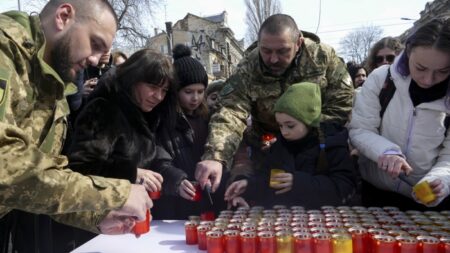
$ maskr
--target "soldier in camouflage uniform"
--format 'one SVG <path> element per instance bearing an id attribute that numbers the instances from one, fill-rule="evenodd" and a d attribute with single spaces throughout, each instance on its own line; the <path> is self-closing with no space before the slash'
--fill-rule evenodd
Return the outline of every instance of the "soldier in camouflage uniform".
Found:
<path id="1" fill-rule="evenodd" d="M 252 127 L 245 139 L 252 148 L 252 160 L 261 161 L 260 151 L 261 147 L 261 135 L 268 133 L 276 133 L 278 129 L 272 109 L 276 101 L 290 85 L 299 82 L 312 82 L 320 85 L 323 104 L 321 121 L 331 122 L 340 125 L 345 123 L 351 110 L 353 89 L 350 77 L 343 62 L 331 47 L 321 43 L 316 35 L 299 31 L 295 22 L 290 16 L 282 14 L 275 14 L 267 19 L 261 26 L 258 36 L 258 43 L 248 49 L 244 58 L 239 64 L 237 71 L 226 82 L 221 92 L 221 100 L 222 108 L 212 116 L 209 126 L 210 130 L 202 161 L 197 165 L 196 178 L 203 185 L 212 181 L 213 191 L 217 187 L 221 177 L 223 165 L 231 165 L 232 158 L 243 137 L 243 132 L 246 127 L 246 120 L 250 114 L 252 118 Z"/>
<path id="2" fill-rule="evenodd" d="M 89 64 L 96 65 L 100 56 L 110 49 L 117 28 L 117 18 L 114 11 L 106 0 L 51 0 L 44 8 L 39 16 L 29 16 L 24 13 L 14 11 L 0 14 L 0 218 L 14 209 L 41 214 L 51 214 L 59 221 L 95 232 L 112 233 L 120 233 L 129 232 L 134 224 L 134 219 L 121 219 L 125 217 L 136 217 L 140 220 L 145 220 L 145 211 L 153 205 L 143 186 L 132 185 L 126 180 L 108 179 L 92 176 L 83 176 L 67 168 L 67 158 L 59 155 L 63 145 L 69 111 L 66 96 L 77 91 L 72 81 L 77 73 Z"/>

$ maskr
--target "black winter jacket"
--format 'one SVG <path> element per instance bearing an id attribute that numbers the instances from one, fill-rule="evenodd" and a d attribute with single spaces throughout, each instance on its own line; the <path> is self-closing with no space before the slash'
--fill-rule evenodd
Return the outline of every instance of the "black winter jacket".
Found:
<path id="1" fill-rule="evenodd" d="M 292 206 L 297 205 L 303 206 L 308 209 L 317 209 L 325 205 L 345 205 L 354 193 L 356 186 L 356 172 L 349 153 L 347 143 L 348 132 L 345 129 L 331 133 L 328 131 L 324 147 L 319 142 L 318 134 L 313 132 L 300 141 L 288 142 L 281 135 L 277 137 L 277 142 L 271 147 L 262 171 L 258 171 L 253 177 L 248 178 L 249 182 L 244 196 L 250 200 L 255 200 L 257 205 L 262 205 L 269 208 L 277 204 Z M 292 190 L 286 193 L 275 195 L 275 190 L 269 187 L 270 170 L 273 168 L 278 168 L 293 174 L 293 183 Z M 322 154 L 323 158 L 319 158 L 321 155 L 321 148 L 325 148 Z"/>
<path id="2" fill-rule="evenodd" d="M 158 117 L 150 113 L 143 113 L 131 100 L 127 94 L 115 80 L 115 74 L 114 73 L 102 80 L 86 105 L 80 113 L 75 124 L 75 131 L 68 155 L 71 169 L 80 173 L 125 179 L 133 183 L 136 181 L 137 168 L 151 169 L 164 175 L 171 168 L 167 164 L 170 160 L 165 151 L 156 145 L 155 132 L 158 126 Z"/>
<path id="3" fill-rule="evenodd" d="M 207 135 L 208 122 L 200 117 L 186 115 L 179 113 L 177 119 L 175 131 L 170 131 L 167 129 L 162 129 L 157 135 L 158 144 L 166 150 L 168 155 L 172 157 L 171 166 L 171 179 L 163 181 L 163 189 L 172 189 L 163 192 L 166 193 L 160 200 L 156 201 L 151 213 L 155 219 L 186 219 L 191 215 L 199 215 L 205 211 L 213 211 L 217 213 L 226 208 L 223 198 L 224 188 L 223 183 L 216 193 L 211 195 L 214 205 L 212 207 L 204 191 L 201 202 L 195 202 L 187 200 L 179 196 L 176 189 L 182 180 L 186 179 L 194 182 L 196 165 L 200 161 Z"/>

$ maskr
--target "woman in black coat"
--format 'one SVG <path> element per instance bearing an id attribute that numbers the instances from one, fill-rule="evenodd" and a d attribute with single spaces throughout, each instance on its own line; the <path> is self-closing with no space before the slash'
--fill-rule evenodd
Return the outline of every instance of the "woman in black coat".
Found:
<path id="1" fill-rule="evenodd" d="M 160 53 L 147 49 L 143 49 L 133 54 L 125 63 L 110 71 L 101 78 L 95 91 L 89 96 L 88 101 L 76 120 L 74 132 L 68 153 L 69 162 L 72 170 L 85 174 L 116 178 L 127 179 L 131 182 L 143 184 L 149 192 L 161 190 L 164 174 L 169 173 L 172 167 L 166 165 L 169 161 L 169 157 L 165 157 L 166 153 L 156 145 L 155 132 L 163 128 L 171 129 L 175 126 L 176 110 L 175 81 L 173 67 L 169 59 Z M 96 234 L 59 224 L 53 224 L 53 234 L 54 252 L 61 252 L 70 250 L 93 238 Z"/>
<path id="2" fill-rule="evenodd" d="M 162 178 L 160 174 L 153 171 L 161 172 L 161 160 L 156 159 L 161 155 L 155 143 L 155 132 L 162 128 L 173 128 L 175 122 L 176 106 L 174 71 L 169 59 L 157 52 L 147 49 L 135 53 L 123 64 L 117 67 L 116 71 L 112 70 L 101 80 L 99 86 L 91 95 L 88 102 L 76 121 L 73 141 L 68 155 L 71 168 L 83 174 L 87 174 L 126 179 L 131 182 L 144 184 L 147 190 L 151 192 L 161 190 Z"/>

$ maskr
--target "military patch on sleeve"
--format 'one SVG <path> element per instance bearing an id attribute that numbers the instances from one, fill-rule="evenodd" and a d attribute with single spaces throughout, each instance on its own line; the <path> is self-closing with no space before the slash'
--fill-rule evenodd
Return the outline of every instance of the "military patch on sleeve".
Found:
<path id="1" fill-rule="evenodd" d="M 6 94 L 7 81 L 5 79 L 1 79 L 0 77 L 0 105 L 3 104 L 3 103 L 6 99 L 5 100 Z"/>
<path id="2" fill-rule="evenodd" d="M 234 90 L 234 88 L 231 83 L 227 83 L 222 89 L 220 93 L 220 96 L 225 96 L 233 92 Z"/>

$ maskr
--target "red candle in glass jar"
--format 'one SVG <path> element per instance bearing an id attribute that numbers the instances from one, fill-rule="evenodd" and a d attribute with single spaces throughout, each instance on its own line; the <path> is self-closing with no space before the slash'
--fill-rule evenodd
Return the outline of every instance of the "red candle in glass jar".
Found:
<path id="1" fill-rule="evenodd" d="M 313 251 L 313 240 L 311 234 L 306 232 L 297 232 L 293 234 L 294 242 L 294 253 L 312 253 Z"/>
<path id="2" fill-rule="evenodd" d="M 316 234 L 312 234 L 313 240 L 313 242 L 314 252 L 327 253 L 332 253 L 332 246 L 331 239 L 331 235 L 327 233 L 314 233 Z"/>
<path id="3" fill-rule="evenodd" d="M 262 142 L 265 142 L 270 141 L 275 138 L 275 135 L 274 135 L 270 133 L 265 133 L 267 134 L 263 134 L 261 138 Z"/>
<path id="4" fill-rule="evenodd" d="M 186 222 L 185 223 L 185 230 L 186 244 L 189 245 L 194 245 L 198 243 L 197 227 L 197 223 L 196 222 L 188 221 Z"/>
<path id="5" fill-rule="evenodd" d="M 208 225 L 201 225 L 197 226 L 197 231 L 198 245 L 198 249 L 201 250 L 205 250 L 207 249 L 207 245 L 206 234 L 212 228 Z"/>
<path id="6" fill-rule="evenodd" d="M 146 215 L 146 220 L 138 222 L 136 222 L 134 227 L 133 230 L 133 231 L 136 236 L 141 236 L 139 235 L 144 234 L 150 231 L 150 212 L 151 211 L 147 210 Z"/>
<path id="7" fill-rule="evenodd" d="M 450 253 L 450 236 L 445 236 L 440 238 L 439 249 L 439 253 Z"/>
<path id="8" fill-rule="evenodd" d="M 370 252 L 377 253 L 395 253 L 396 244 L 396 240 L 392 236 L 384 235 L 375 235 L 374 237 L 373 235 L 373 240 L 374 244 L 373 245 L 373 250 Z"/>
<path id="9" fill-rule="evenodd" d="M 247 232 L 242 232 L 240 233 L 240 237 L 241 253 L 257 253 L 257 240 L 256 233 L 252 231 L 245 231 Z"/>
<path id="10" fill-rule="evenodd" d="M 224 252 L 223 241 L 223 233 L 219 231 L 208 231 L 206 234 L 207 249 L 207 253 L 222 253 Z"/>
<path id="11" fill-rule="evenodd" d="M 212 211 L 205 211 L 200 214 L 200 217 L 202 221 L 214 221 L 215 217 L 215 213 Z"/>
<path id="12" fill-rule="evenodd" d="M 161 195 L 161 191 L 157 191 L 153 192 L 148 191 L 148 193 L 149 197 L 153 200 L 157 200 L 160 199 Z"/>
<path id="13" fill-rule="evenodd" d="M 276 253 L 276 242 L 275 235 L 273 231 L 264 231 L 258 233 L 259 252 L 262 253 Z"/>
<path id="14" fill-rule="evenodd" d="M 195 193 L 192 199 L 192 201 L 197 202 L 199 202 L 202 198 L 202 191 L 201 187 L 199 183 L 195 181 L 191 181 L 192 186 L 193 185 L 195 189 Z"/>
<path id="15" fill-rule="evenodd" d="M 419 242 L 419 252 L 424 253 L 434 253 L 438 252 L 439 243 L 439 239 L 436 238 L 436 237 L 421 235 L 416 237 Z"/>
<path id="16" fill-rule="evenodd" d="M 225 252 L 230 253 L 239 253 L 240 251 L 240 246 L 239 231 L 237 230 L 226 230 L 224 233 L 224 244 Z"/>
<path id="17" fill-rule="evenodd" d="M 396 237 L 395 238 L 397 242 L 396 245 L 396 252 L 399 253 L 419 253 L 418 249 L 419 251 L 418 243 L 417 239 L 411 236 L 407 235 L 400 235 Z"/>

